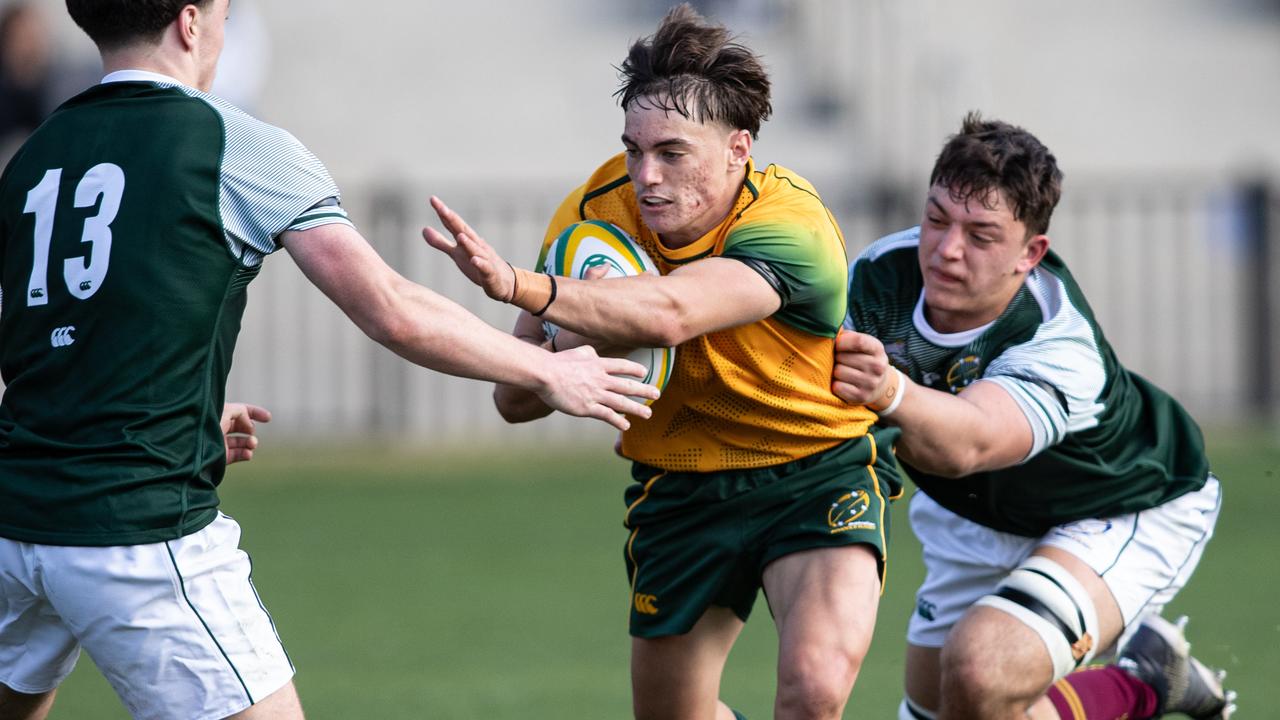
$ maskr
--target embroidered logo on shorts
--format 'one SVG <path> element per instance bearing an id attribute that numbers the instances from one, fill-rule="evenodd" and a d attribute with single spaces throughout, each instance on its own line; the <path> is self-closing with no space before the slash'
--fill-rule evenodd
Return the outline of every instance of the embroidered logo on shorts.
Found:
<path id="1" fill-rule="evenodd" d="M 832 533 L 837 533 L 852 530 L 872 530 L 877 526 L 873 521 L 859 520 L 870 507 L 870 499 L 868 493 L 862 490 L 858 490 L 844 495 L 830 506 L 827 521 Z"/>
<path id="2" fill-rule="evenodd" d="M 932 621 L 936 619 L 937 606 L 933 603 L 920 597 L 917 601 L 916 614 L 926 620 Z"/>
<path id="3" fill-rule="evenodd" d="M 657 615 L 659 610 L 656 604 L 657 600 L 656 595 L 651 594 L 633 593 L 633 602 L 635 610 L 639 613 L 647 615 Z"/>

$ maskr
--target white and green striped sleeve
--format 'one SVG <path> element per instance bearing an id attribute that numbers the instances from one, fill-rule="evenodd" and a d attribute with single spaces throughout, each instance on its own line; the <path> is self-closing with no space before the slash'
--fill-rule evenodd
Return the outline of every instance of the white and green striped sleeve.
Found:
<path id="1" fill-rule="evenodd" d="M 304 230 L 332 223 L 352 225 L 341 204 L 338 187 L 322 163 L 290 133 L 256 119 L 215 96 L 191 91 L 211 104 L 223 120 L 225 140 L 221 168 L 219 209 L 228 250 L 246 266 L 258 265 L 264 256 L 279 249 L 278 236 L 288 230 Z"/>
<path id="2" fill-rule="evenodd" d="M 1026 416 L 1033 433 L 1033 445 L 1025 460 L 1062 441 L 1070 433 L 1096 426 L 1104 407 L 1099 401 L 1106 382 L 1105 363 L 1095 340 L 1092 325 L 1070 302 L 1060 280 L 1046 273 L 1034 273 L 1027 282 L 1046 318 L 1029 341 L 1007 348 L 988 365 L 982 380 L 997 383 L 1010 394 Z"/>

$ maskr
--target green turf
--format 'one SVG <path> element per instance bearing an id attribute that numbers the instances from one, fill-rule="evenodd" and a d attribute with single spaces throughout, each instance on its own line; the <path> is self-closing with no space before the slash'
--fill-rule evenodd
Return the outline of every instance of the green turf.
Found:
<path id="1" fill-rule="evenodd" d="M 331 449 L 302 451 L 268 447 L 250 464 L 233 468 L 224 487 L 224 508 L 244 526 L 243 546 L 252 554 L 257 585 L 299 670 L 297 682 L 311 720 L 362 718 L 629 718 L 627 587 L 621 559 L 624 465 L 605 451 L 561 454 L 484 451 L 430 455 L 366 449 L 354 455 Z M 1213 459 L 1227 492 L 1222 521 L 1195 578 L 1170 610 L 1192 614 L 1191 634 L 1198 656 L 1229 669 L 1245 717 L 1265 717 L 1280 662 L 1280 616 L 1275 612 L 1280 529 L 1273 516 L 1280 503 L 1280 448 L 1252 437 L 1221 433 L 1212 437 Z M 897 504 L 888 585 L 881 607 L 877 636 L 845 717 L 893 718 L 900 693 L 902 635 L 920 573 L 918 547 L 906 528 L 904 504 Z M 771 717 L 775 635 L 766 609 L 761 601 L 727 668 L 722 696 L 754 720 Z M 51 718 L 66 720 L 128 717 L 87 658 L 63 687 Z"/>

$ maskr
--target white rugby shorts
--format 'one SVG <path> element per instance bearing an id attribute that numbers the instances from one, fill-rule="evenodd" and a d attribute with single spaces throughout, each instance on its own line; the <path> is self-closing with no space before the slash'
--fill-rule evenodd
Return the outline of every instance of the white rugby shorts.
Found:
<path id="1" fill-rule="evenodd" d="M 240 526 L 221 512 L 216 520 L 200 531 L 172 541 L 132 546 L 74 547 L 22 543 L 0 538 L 0 683 L 25 694 L 51 691 L 71 673 L 82 647 L 89 653 L 135 719 L 201 720 L 225 717 L 239 712 L 284 686 L 295 672 L 250 579 L 251 561 L 239 548 Z"/>
<path id="2" fill-rule="evenodd" d="M 1005 577 L 1042 545 L 1064 549 L 1091 566 L 1108 586 L 1121 611 L 1126 628 L 1146 613 L 1159 612 L 1187 582 L 1213 532 L 1222 501 L 1219 480 L 1211 474 L 1203 487 L 1152 509 L 1105 519 L 1087 519 L 1055 527 L 1040 539 L 1000 532 L 961 517 L 944 508 L 922 492 L 915 492 L 910 502 L 909 518 L 913 531 L 922 544 L 926 576 L 916 595 L 916 608 L 908 624 L 908 643 L 923 647 L 941 647 L 950 629 L 978 599 L 993 592 Z"/>

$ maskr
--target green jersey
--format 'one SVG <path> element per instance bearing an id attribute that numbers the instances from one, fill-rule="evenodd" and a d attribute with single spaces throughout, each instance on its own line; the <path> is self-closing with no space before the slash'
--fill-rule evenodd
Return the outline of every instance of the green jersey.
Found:
<path id="1" fill-rule="evenodd" d="M 348 221 L 338 202 L 338 190 L 320 162 L 289 134 L 256 120 L 219 99 L 153 73 L 124 70 L 59 107 L 15 155 L 0 180 L 0 368 L 6 386 L 0 406 L 0 536 L 24 542 L 70 545 L 125 545 L 164 541 L 194 532 L 214 519 L 226 456 L 219 422 L 227 377 L 249 283 L 283 231 Z"/>
<path id="2" fill-rule="evenodd" d="M 952 479 L 935 476 L 904 464 L 919 488 L 946 508 L 970 520 L 1001 531 L 1036 537 L 1057 525 L 1084 518 L 1114 516 L 1152 508 L 1204 485 L 1209 472 L 1200 429 L 1186 411 L 1171 397 L 1118 362 L 1081 291 L 1063 262 L 1052 252 L 1032 271 L 1006 310 L 991 324 L 951 335 L 932 330 L 924 315 L 923 281 L 918 260 L 918 227 L 883 238 L 866 249 L 851 265 L 848 327 L 881 339 L 891 363 L 920 385 L 955 394 L 978 380 L 997 383 L 1019 404 L 1033 432 L 1033 447 L 1018 466 Z"/>

